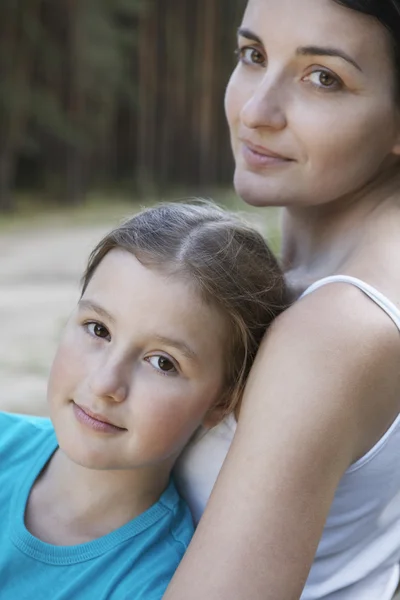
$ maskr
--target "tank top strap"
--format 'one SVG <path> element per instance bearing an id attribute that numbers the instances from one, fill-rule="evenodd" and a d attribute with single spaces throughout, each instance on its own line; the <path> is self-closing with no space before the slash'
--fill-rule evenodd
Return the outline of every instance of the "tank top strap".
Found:
<path id="1" fill-rule="evenodd" d="M 366 295 L 384 311 L 394 323 L 400 332 L 400 309 L 384 295 L 370 285 L 359 279 L 345 275 L 337 275 L 324 278 L 317 281 L 308 288 L 305 291 L 299 298 L 302 298 L 324 286 L 331 283 L 346 283 L 354 286 L 361 290 Z"/>

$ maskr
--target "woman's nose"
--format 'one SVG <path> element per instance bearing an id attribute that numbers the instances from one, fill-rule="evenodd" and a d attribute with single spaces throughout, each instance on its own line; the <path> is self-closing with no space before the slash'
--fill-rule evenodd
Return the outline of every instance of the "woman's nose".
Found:
<path id="1" fill-rule="evenodd" d="M 241 113 L 241 120 L 243 125 L 250 129 L 266 128 L 276 130 L 281 130 L 285 128 L 287 124 L 287 119 L 285 111 L 285 93 L 282 82 L 277 81 L 267 75 L 263 79 L 253 91 L 251 96 L 243 107 Z"/>

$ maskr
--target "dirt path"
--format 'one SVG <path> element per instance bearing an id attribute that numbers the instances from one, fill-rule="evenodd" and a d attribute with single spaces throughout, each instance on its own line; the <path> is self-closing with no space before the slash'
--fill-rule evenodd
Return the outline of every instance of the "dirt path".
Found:
<path id="1" fill-rule="evenodd" d="M 89 251 L 110 226 L 72 226 L 60 228 L 36 228 L 32 230 L 23 229 L 10 232 L 0 232 L 0 378 L 2 389 L 0 409 L 37 414 L 46 414 L 46 379 L 59 334 L 66 319 L 78 297 L 80 277 Z"/>

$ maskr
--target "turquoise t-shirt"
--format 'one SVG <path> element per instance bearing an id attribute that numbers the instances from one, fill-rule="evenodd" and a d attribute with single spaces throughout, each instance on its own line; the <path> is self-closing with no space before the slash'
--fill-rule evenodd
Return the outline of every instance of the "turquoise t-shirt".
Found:
<path id="1" fill-rule="evenodd" d="M 25 507 L 33 484 L 41 471 L 57 448 L 57 442 L 51 422 L 47 419 L 33 418 L 0 413 L 0 600 L 126 600 L 160 600 L 188 545 L 193 532 L 192 520 L 188 507 L 179 496 L 172 482 L 156 504 L 144 513 L 117 530 L 92 542 L 74 546 L 56 546 L 45 543 L 31 535 L 24 525 Z"/>

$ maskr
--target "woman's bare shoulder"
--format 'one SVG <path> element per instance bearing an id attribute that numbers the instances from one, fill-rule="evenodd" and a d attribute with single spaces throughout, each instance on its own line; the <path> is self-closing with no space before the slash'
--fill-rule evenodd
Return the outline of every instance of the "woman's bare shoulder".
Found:
<path id="1" fill-rule="evenodd" d="M 179 589 L 191 590 L 187 575 L 199 567 L 198 557 L 204 547 L 208 547 L 207 557 L 202 556 L 201 582 L 192 593 L 192 598 L 265 598 L 265 589 L 271 590 L 271 597 L 298 598 L 314 556 L 337 485 L 348 466 L 370 448 L 386 430 L 398 409 L 400 382 L 399 369 L 400 345 L 396 328 L 382 311 L 355 289 L 337 284 L 323 288 L 299 301 L 278 318 L 265 338 L 247 384 L 234 441 L 191 546 L 166 597 L 182 598 L 174 592 Z M 216 566 L 222 553 L 229 566 L 229 579 Z M 231 539 L 246 539 L 246 544 L 232 544 Z"/>
<path id="2" fill-rule="evenodd" d="M 297 332 L 302 333 L 311 332 L 306 341 L 308 346 L 312 347 L 324 344 L 332 338 L 338 342 L 345 340 L 356 345 L 368 344 L 369 340 L 373 341 L 375 347 L 381 343 L 394 343 L 398 345 L 398 329 L 386 312 L 361 290 L 354 286 L 346 283 L 333 283 L 321 287 L 313 292 L 301 298 L 280 315 L 271 329 L 275 339 L 279 336 L 288 336 L 293 337 Z M 357 333 L 363 336 L 354 338 Z"/>
<path id="3" fill-rule="evenodd" d="M 263 411 L 279 416 L 281 409 L 279 404 L 284 398 L 286 409 L 291 406 L 305 427 L 309 421 L 310 431 L 317 422 L 336 423 L 345 436 L 346 427 L 354 445 L 350 450 L 352 460 L 356 459 L 365 450 L 384 432 L 399 410 L 400 390 L 400 378 L 398 364 L 400 357 L 399 331 L 388 315 L 361 291 L 352 286 L 342 284 L 326 285 L 298 301 L 277 319 L 262 344 L 246 390 L 243 405 L 260 402 L 256 412 Z M 297 428 L 296 420 L 289 420 L 290 427 Z"/>
<path id="4" fill-rule="evenodd" d="M 337 485 L 346 468 L 374 443 L 385 430 L 398 409 L 400 344 L 397 330 L 386 314 L 355 288 L 338 284 L 320 289 L 299 301 L 278 318 L 265 338 L 247 383 L 235 438 L 193 542 L 166 597 L 176 599 L 183 597 L 199 598 L 264 598 L 267 588 L 271 597 L 298 598 L 314 556 Z M 193 571 L 201 575 L 194 590 L 191 585 L 190 575 Z M 225 573 L 217 566 L 222 555 L 227 566 Z M 232 540 L 245 540 L 245 544 L 231 544 Z"/>

